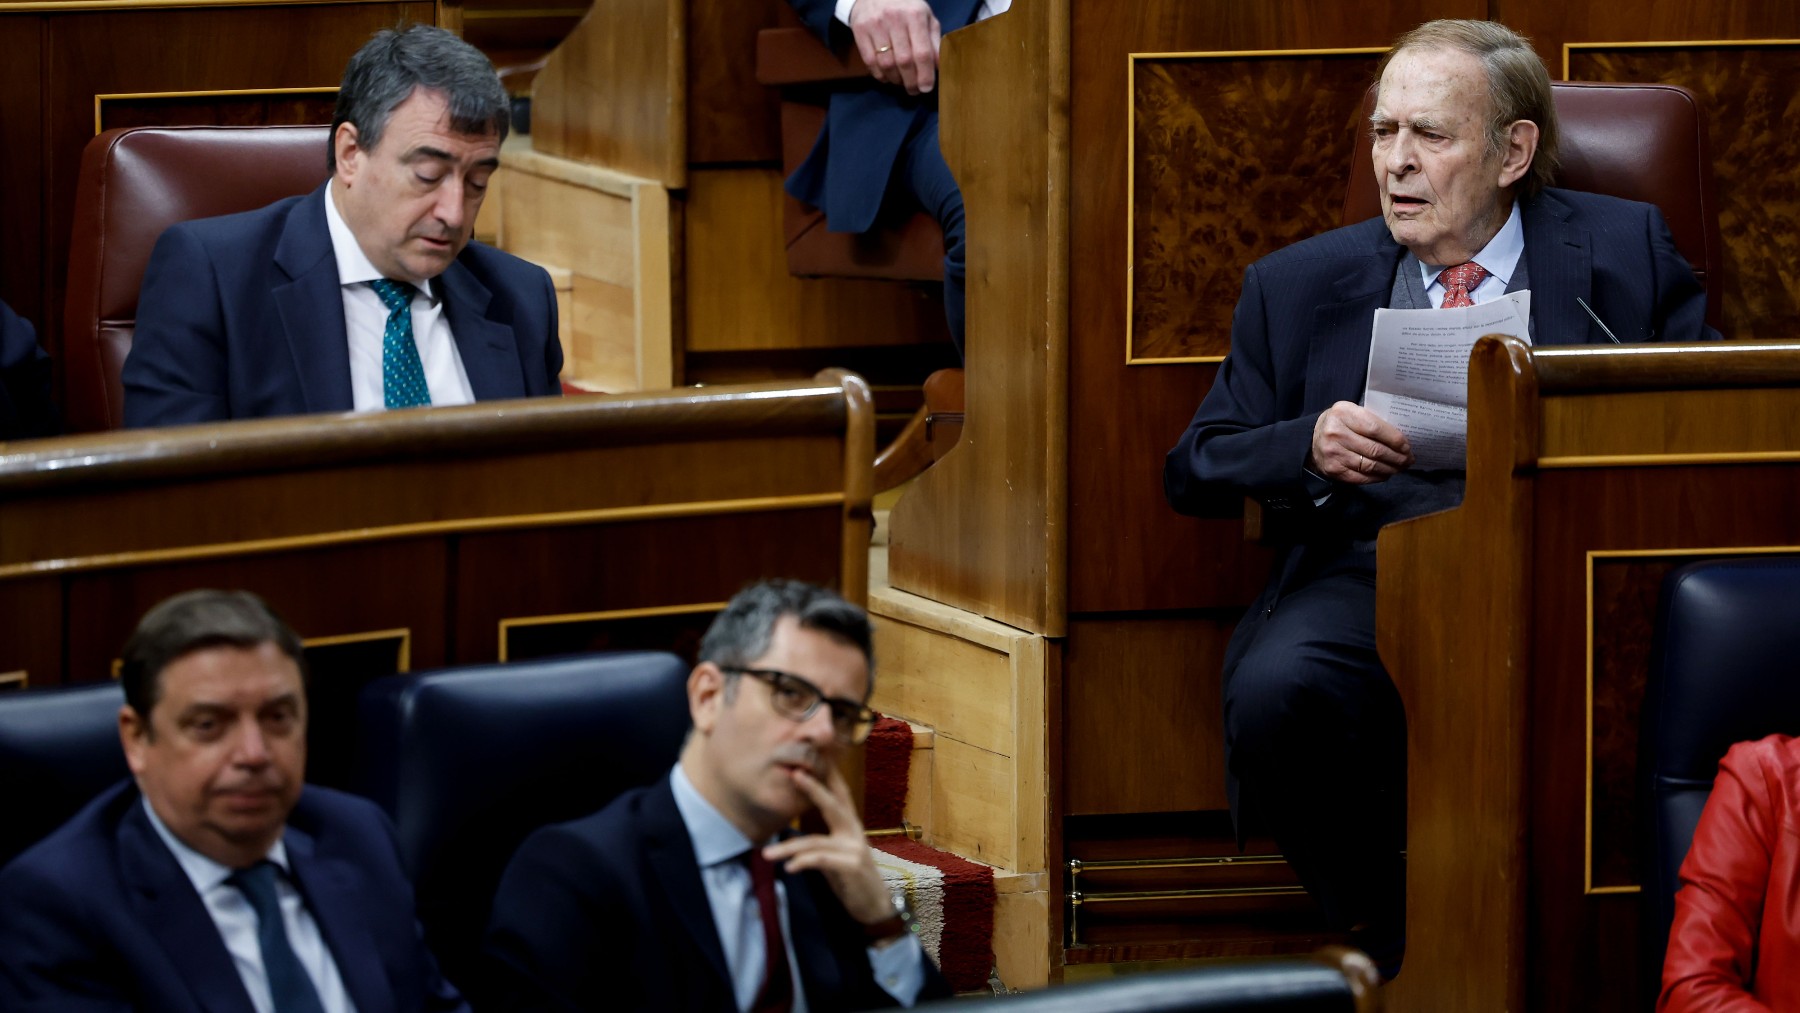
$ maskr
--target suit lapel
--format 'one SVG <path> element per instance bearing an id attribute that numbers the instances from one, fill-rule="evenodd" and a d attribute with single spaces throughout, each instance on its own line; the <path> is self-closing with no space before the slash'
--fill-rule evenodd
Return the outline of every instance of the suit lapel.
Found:
<path id="1" fill-rule="evenodd" d="M 1372 322 L 1375 309 L 1384 307 L 1391 292 L 1395 271 L 1403 250 L 1383 233 L 1370 255 L 1361 258 L 1338 279 L 1334 291 L 1337 301 L 1321 304 L 1314 309 L 1308 355 L 1305 403 L 1306 411 L 1320 411 L 1341 400 L 1360 402 L 1366 379 Z"/>
<path id="2" fill-rule="evenodd" d="M 215 1013 L 255 1013 L 250 998 L 205 904 L 163 841 L 159 838 L 142 809 L 141 796 L 131 792 L 132 801 L 121 819 L 118 832 L 121 875 L 130 892 L 129 899 L 140 921 L 160 942 L 177 977 L 185 984 L 199 1008 Z"/>
<path id="3" fill-rule="evenodd" d="M 287 341 L 287 351 L 299 383 L 305 412 L 350 411 L 353 407 L 347 336 L 342 293 L 323 203 L 330 187 L 329 181 L 293 207 L 276 249 L 275 264 L 291 280 L 274 288 L 272 293 Z"/>
<path id="4" fill-rule="evenodd" d="M 289 825 L 283 837 L 294 881 L 316 923 L 359 1013 L 385 1013 L 393 1010 L 394 989 L 387 979 L 378 954 L 377 942 L 369 933 L 367 924 L 355 908 L 354 899 L 362 894 L 356 869 L 318 853 L 312 836 Z"/>
<path id="5" fill-rule="evenodd" d="M 713 973 L 715 991 L 726 998 L 732 997 L 731 978 L 688 832 L 679 815 L 668 780 L 664 778 L 649 788 L 644 802 L 645 840 L 648 857 L 657 874 L 657 882 L 682 926 L 705 957 Z"/>
<path id="6" fill-rule="evenodd" d="M 449 324 L 474 398 L 479 401 L 525 397 L 526 386 L 512 329 L 506 324 L 489 319 L 486 314 L 492 300 L 492 292 L 459 261 L 453 262 L 438 280 L 443 292 L 445 318 Z"/>
<path id="7" fill-rule="evenodd" d="M 1546 191 L 1521 207 L 1527 269 L 1532 289 L 1533 334 L 1536 341 L 1548 344 L 1574 344 L 1605 340 L 1576 302 L 1577 297 L 1592 306 L 1592 263 L 1589 233 L 1568 223 L 1571 209 Z"/>

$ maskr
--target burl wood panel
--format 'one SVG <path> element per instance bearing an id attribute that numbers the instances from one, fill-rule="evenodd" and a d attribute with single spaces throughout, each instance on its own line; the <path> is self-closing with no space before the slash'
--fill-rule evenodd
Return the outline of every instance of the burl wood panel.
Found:
<path id="1" fill-rule="evenodd" d="M 1133 60 L 1132 254 L 1129 277 L 1132 290 L 1130 354 L 1131 359 L 1222 357 L 1229 349 L 1230 324 L 1244 269 L 1257 258 L 1336 225 L 1359 119 L 1359 104 L 1380 55 L 1271 56 L 1251 58 L 1147 57 Z"/>
<path id="2" fill-rule="evenodd" d="M 1724 330 L 1727 337 L 1744 339 L 1790 337 L 1800 329 L 1800 228 L 1800 187 L 1796 187 L 1796 166 L 1800 164 L 1800 140 L 1792 128 L 1800 113 L 1800 44 L 1703 47 L 1684 44 L 1667 47 L 1571 50 L 1568 76 L 1575 80 L 1660 82 L 1681 85 L 1695 92 L 1705 112 L 1719 197 L 1719 224 L 1723 242 Z M 1799 16 L 1793 28 L 1800 35 Z"/>

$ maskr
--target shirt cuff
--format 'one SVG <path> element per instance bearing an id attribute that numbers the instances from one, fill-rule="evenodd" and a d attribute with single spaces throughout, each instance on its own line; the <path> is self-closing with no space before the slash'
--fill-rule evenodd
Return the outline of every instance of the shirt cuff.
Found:
<path id="1" fill-rule="evenodd" d="M 835 19 L 846 26 L 850 24 L 850 13 L 858 0 L 837 0 L 835 7 Z"/>
<path id="2" fill-rule="evenodd" d="M 903 939 L 884 946 L 868 948 L 869 959 L 877 982 L 900 1006 L 910 1008 L 916 1004 L 924 983 L 923 961 L 924 957 L 922 945 L 917 936 L 909 932 Z"/>

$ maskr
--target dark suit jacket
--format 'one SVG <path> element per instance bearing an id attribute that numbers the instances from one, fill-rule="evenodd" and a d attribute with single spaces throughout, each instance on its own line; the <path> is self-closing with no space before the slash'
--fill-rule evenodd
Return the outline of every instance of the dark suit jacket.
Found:
<path id="1" fill-rule="evenodd" d="M 1294 244 L 1250 265 L 1234 315 L 1231 350 L 1187 430 L 1166 458 L 1163 483 L 1172 506 L 1187 514 L 1237 512 L 1244 494 L 1257 498 L 1275 514 L 1298 518 L 1291 527 L 1299 540 L 1330 543 L 1373 538 L 1381 525 L 1404 517 L 1426 477 L 1409 471 L 1388 482 L 1365 487 L 1337 486 L 1322 510 L 1313 510 L 1313 500 L 1327 490 L 1309 482 L 1304 469 L 1317 416 L 1337 400 L 1360 402 L 1365 380 L 1374 310 L 1387 305 L 1403 251 L 1379 217 Z M 1622 341 L 1693 341 L 1718 337 L 1704 324 L 1705 293 L 1673 244 L 1661 214 L 1653 205 L 1551 188 L 1521 206 L 1525 262 L 1532 292 L 1532 328 L 1536 344 L 1611 343 L 1575 301 L 1584 299 Z"/>
<path id="2" fill-rule="evenodd" d="M 60 428 L 51 393 L 51 366 L 49 358 L 39 346 L 32 325 L 0 301 L 0 440 L 52 435 Z"/>
<path id="3" fill-rule="evenodd" d="M 11 1013 L 150 1009 L 162 1013 L 253 1013 L 250 999 L 203 901 L 145 815 L 137 788 L 127 781 L 103 793 L 68 823 L 0 871 L 0 1008 Z M 360 798 L 308 785 L 290 816 L 284 839 L 294 877 L 360 1013 L 467 1009 L 425 948 L 413 912 L 413 892 L 401 869 L 391 827 L 375 805 Z"/>
<path id="4" fill-rule="evenodd" d="M 539 830 L 518 849 L 497 891 L 486 944 L 488 993 L 477 997 L 484 1006 L 512 1011 L 584 1010 L 736 1011 L 729 974 L 690 840 L 666 777 L 649 786 L 628 792 L 591 817 Z M 815 1013 L 893 1006 L 893 999 L 874 981 L 862 933 L 820 875 L 784 875 L 790 928 L 809 1009 Z M 949 988 L 928 958 L 924 958 L 926 979 L 922 998 L 948 996 Z"/>
<path id="5" fill-rule="evenodd" d="M 132 349 L 122 369 L 126 426 L 137 427 L 352 410 L 353 400 L 342 295 L 324 209 L 328 182 L 308 196 L 285 199 L 251 212 L 175 224 L 159 238 L 144 277 Z M 562 360 L 554 292 L 546 271 L 510 255 L 472 241 L 439 279 L 446 315 L 476 401 L 558 394 Z"/>
<path id="6" fill-rule="evenodd" d="M 864 232 L 873 227 L 903 142 L 919 116 L 936 113 L 936 92 L 910 97 L 902 88 L 871 83 L 865 87 L 834 90 L 828 102 L 827 120 L 806 160 L 785 183 L 789 194 L 825 213 L 830 230 L 842 232 Z M 835 0 L 788 0 L 809 30 L 833 49 L 841 52 L 855 45 L 849 29 L 834 19 Z M 979 0 L 928 0 L 944 34 L 969 24 L 979 6 Z"/>

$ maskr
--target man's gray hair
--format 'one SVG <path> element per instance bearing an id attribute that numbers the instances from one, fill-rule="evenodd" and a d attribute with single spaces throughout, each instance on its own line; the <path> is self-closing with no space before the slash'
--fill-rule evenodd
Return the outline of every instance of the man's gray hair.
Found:
<path id="1" fill-rule="evenodd" d="M 793 616 L 801 629 L 824 633 L 859 649 L 868 665 L 871 692 L 874 678 L 871 625 L 865 611 L 825 588 L 795 580 L 775 579 L 757 583 L 737 593 L 715 619 L 701 640 L 698 659 L 728 669 L 747 667 L 767 652 L 775 626 L 782 616 Z"/>
<path id="2" fill-rule="evenodd" d="M 510 100 L 487 56 L 451 32 L 432 26 L 418 24 L 380 31 L 349 60 L 341 83 L 328 142 L 328 167 L 336 173 L 336 137 L 340 125 L 347 122 L 356 126 L 358 146 L 368 151 L 378 146 L 392 111 L 419 88 L 441 94 L 448 105 L 451 127 L 457 132 L 473 134 L 496 133 L 502 142 L 510 130 Z"/>
<path id="3" fill-rule="evenodd" d="M 1393 57 L 1406 50 L 1456 50 L 1480 58 L 1486 72 L 1490 104 L 1487 140 L 1490 157 L 1499 155 L 1506 147 L 1511 123 L 1526 119 L 1538 125 L 1539 137 L 1533 164 L 1516 185 L 1518 198 L 1529 199 L 1550 183 L 1558 165 L 1558 129 L 1549 73 L 1527 38 L 1495 21 L 1443 19 L 1426 23 L 1399 37 L 1376 71 L 1378 81 Z"/>

